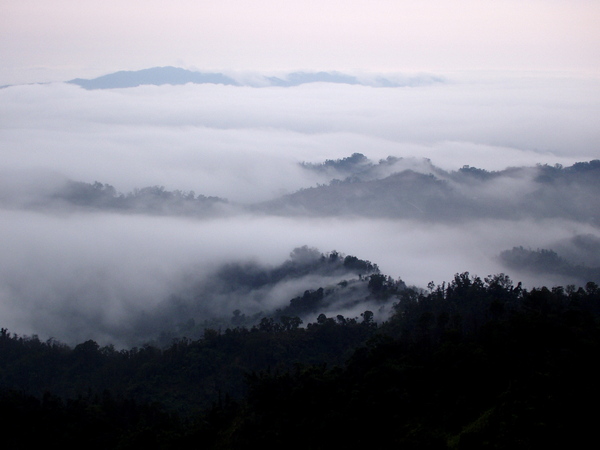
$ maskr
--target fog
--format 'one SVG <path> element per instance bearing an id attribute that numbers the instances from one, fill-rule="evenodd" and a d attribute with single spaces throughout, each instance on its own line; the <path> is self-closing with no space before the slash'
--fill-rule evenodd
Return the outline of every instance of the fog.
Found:
<path id="1" fill-rule="evenodd" d="M 73 179 L 109 183 L 123 190 L 154 184 L 237 200 L 255 201 L 280 194 L 282 189 L 293 191 L 308 184 L 295 167 L 298 161 L 321 161 L 328 158 L 340 158 L 358 151 L 373 159 L 391 156 L 429 157 L 437 166 L 456 169 L 465 164 L 488 169 L 545 163 L 566 165 L 596 158 L 600 132 L 597 123 L 599 81 L 594 79 L 572 80 L 560 78 L 513 77 L 505 81 L 491 78 L 480 81 L 446 77 L 447 83 L 403 88 L 376 88 L 318 83 L 291 88 L 260 88 L 212 85 L 146 86 L 130 89 L 89 91 L 67 84 L 17 86 L 0 90 L 2 125 L 3 168 L 8 170 L 38 168 L 53 170 Z"/>
<path id="2" fill-rule="evenodd" d="M 538 223 L 526 222 L 480 221 L 463 226 L 427 225 L 410 221 L 264 218 L 242 217 L 208 220 L 102 214 L 50 215 L 10 210 L 2 215 L 3 240 L 0 260 L 2 316 L 5 325 L 21 333 L 33 333 L 78 342 L 91 336 L 103 342 L 130 343 L 132 339 L 130 326 L 144 314 L 155 322 L 156 309 L 162 307 L 161 324 L 175 319 L 174 313 L 164 304 L 170 297 L 194 285 L 205 284 L 221 265 L 233 261 L 249 261 L 268 266 L 279 264 L 287 259 L 292 249 L 301 245 L 309 245 L 325 251 L 336 249 L 377 263 L 383 273 L 424 288 L 429 281 L 441 282 L 452 279 L 454 273 L 466 271 L 483 276 L 506 271 L 497 259 L 499 252 L 523 242 L 535 247 L 570 237 L 575 229 L 582 232 L 596 232 L 592 227 L 558 221 Z M 206 315 L 194 317 L 198 321 L 220 315 L 229 316 L 237 308 L 249 314 L 287 306 L 289 300 L 306 290 L 335 284 L 334 280 L 315 278 L 284 284 L 246 296 L 224 295 L 199 300 L 198 308 Z M 527 285 L 564 283 L 555 276 L 519 276 Z"/>
<path id="3" fill-rule="evenodd" d="M 595 79 L 521 75 L 475 77 L 448 73 L 442 84 L 396 88 L 378 88 L 317 83 L 287 88 L 256 88 L 244 86 L 186 85 L 91 91 L 63 83 L 0 88 L 0 230 L 0 324 L 12 332 L 53 337 L 73 344 L 92 337 L 100 342 L 131 346 L 151 337 L 159 323 L 172 325 L 194 313 L 197 322 L 219 316 L 230 316 L 236 308 L 248 315 L 283 307 L 305 290 L 334 285 L 349 274 L 313 275 L 285 281 L 246 292 L 207 293 L 201 297 L 189 294 L 214 285 L 215 275 L 224 264 L 242 262 L 268 268 L 282 264 L 296 247 L 307 245 L 323 252 L 337 251 L 377 263 L 382 273 L 419 287 L 450 280 L 455 273 L 467 271 L 480 276 L 504 272 L 529 287 L 572 283 L 571 278 L 549 273 L 511 272 L 497 256 L 503 251 L 518 246 L 555 249 L 576 260 L 578 246 L 567 244 L 586 235 L 593 244 L 599 239 L 598 222 L 567 217 L 457 217 L 452 221 L 360 216 L 293 216 L 250 213 L 244 207 L 332 181 L 332 174 L 304 169 L 299 162 L 321 163 L 360 152 L 374 162 L 389 156 L 404 158 L 397 168 L 426 173 L 434 166 L 449 172 L 467 165 L 492 171 L 543 164 L 566 166 L 599 158 L 600 83 Z M 107 183 L 123 194 L 152 185 L 228 200 L 227 210 L 205 216 L 80 207 L 47 201 L 69 181 Z M 532 176 L 496 180 L 477 193 L 495 202 L 531 193 Z M 330 313 L 360 314 L 360 309 L 341 306 Z M 595 264 L 597 260 L 585 253 L 580 262 Z M 136 334 L 144 321 L 152 328 Z"/>

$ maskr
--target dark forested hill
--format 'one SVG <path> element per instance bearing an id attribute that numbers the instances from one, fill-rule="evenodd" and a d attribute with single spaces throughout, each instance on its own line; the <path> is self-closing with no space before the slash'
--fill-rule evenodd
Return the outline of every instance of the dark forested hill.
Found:
<path id="1" fill-rule="evenodd" d="M 120 351 L 88 341 L 72 348 L 53 340 L 42 342 L 36 337 L 19 337 L 2 328 L 0 335 L 0 406 L 4 412 L 3 433 L 5 448 L 28 448 L 41 433 L 48 442 L 67 448 L 176 448 L 199 446 L 206 448 L 278 448 L 387 447 L 458 449 L 485 448 L 500 449 L 585 446 L 594 437 L 596 416 L 592 410 L 600 398 L 598 353 L 600 349 L 600 290 L 594 282 L 582 288 L 538 288 L 527 291 L 502 274 L 483 279 L 464 273 L 425 292 L 405 288 L 387 292 L 396 299 L 395 313 L 386 323 L 376 324 L 367 310 L 360 320 L 322 316 L 303 327 L 291 317 L 263 318 L 257 326 L 207 330 L 201 340 L 179 339 L 162 349 L 150 345 Z M 380 294 L 386 283 L 373 281 L 371 288 Z"/>

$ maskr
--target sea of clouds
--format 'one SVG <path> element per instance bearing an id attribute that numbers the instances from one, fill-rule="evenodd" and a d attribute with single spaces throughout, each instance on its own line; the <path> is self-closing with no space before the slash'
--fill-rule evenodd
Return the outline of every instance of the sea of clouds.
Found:
<path id="1" fill-rule="evenodd" d="M 335 250 L 377 263 L 383 273 L 421 287 L 451 279 L 454 273 L 467 271 L 481 276 L 508 271 L 497 257 L 501 251 L 519 245 L 543 249 L 581 234 L 599 236 L 597 226 L 568 220 L 467 220 L 449 224 L 363 218 L 292 218 L 242 213 L 204 219 L 111 212 L 28 208 L 32 200 L 68 180 L 109 183 L 122 193 L 153 185 L 225 198 L 234 204 L 250 204 L 330 181 L 317 173 L 303 169 L 298 163 L 344 158 L 358 151 L 374 161 L 389 156 L 430 159 L 433 164 L 449 171 L 467 165 L 492 170 L 540 164 L 567 165 L 600 157 L 600 79 L 532 74 L 457 74 L 447 76 L 442 84 L 392 88 L 316 83 L 289 88 L 207 85 L 159 86 L 90 91 L 64 83 L 12 86 L 0 90 L 0 321 L 9 331 L 78 342 L 89 337 L 105 342 L 118 342 L 133 317 L 151 314 L 192 278 L 194 284 L 209 277 L 222 264 L 243 259 L 268 266 L 282 263 L 296 246 L 308 245 L 324 252 Z M 564 284 L 570 281 L 550 276 L 508 272 L 512 278 L 529 286 Z M 269 307 L 286 304 L 298 291 L 268 298 Z M 219 314 L 241 306 L 238 299 L 218 306 Z"/>

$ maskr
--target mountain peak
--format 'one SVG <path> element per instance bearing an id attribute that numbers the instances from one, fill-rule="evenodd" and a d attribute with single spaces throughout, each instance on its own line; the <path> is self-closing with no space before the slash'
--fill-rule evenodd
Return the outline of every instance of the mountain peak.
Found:
<path id="1" fill-rule="evenodd" d="M 180 85 L 190 83 L 199 84 L 212 83 L 210 84 L 240 85 L 235 80 L 220 73 L 203 73 L 191 71 L 181 68 L 167 66 L 144 69 L 135 71 L 120 71 L 102 76 L 92 79 L 81 79 L 79 78 L 68 81 L 68 83 L 76 84 L 86 89 L 107 89 L 136 87 L 142 85 Z"/>

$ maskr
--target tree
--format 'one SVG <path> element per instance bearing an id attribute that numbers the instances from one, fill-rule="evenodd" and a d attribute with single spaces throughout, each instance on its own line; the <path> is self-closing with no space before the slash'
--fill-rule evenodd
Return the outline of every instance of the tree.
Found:
<path id="1" fill-rule="evenodd" d="M 288 316 L 281 316 L 279 319 L 281 323 L 284 330 L 287 331 L 293 330 L 298 328 L 303 322 L 299 317 L 295 316 L 292 317 Z"/>
<path id="2" fill-rule="evenodd" d="M 363 317 L 363 321 L 362 323 L 363 325 L 371 327 L 375 325 L 374 319 L 374 315 L 372 311 L 366 310 L 365 312 L 361 314 L 361 317 Z"/>

